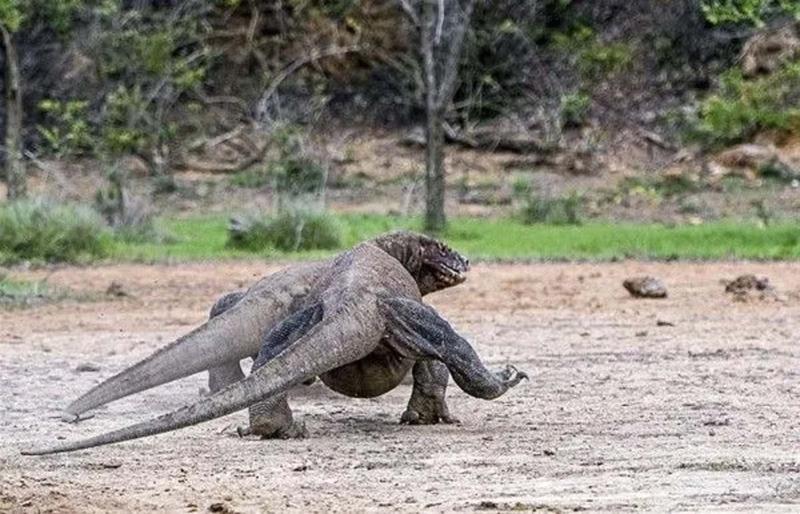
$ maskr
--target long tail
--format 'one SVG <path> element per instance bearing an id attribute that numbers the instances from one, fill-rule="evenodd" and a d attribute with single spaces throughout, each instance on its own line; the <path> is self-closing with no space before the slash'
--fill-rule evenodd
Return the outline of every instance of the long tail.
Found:
<path id="1" fill-rule="evenodd" d="M 196 373 L 217 365 L 256 354 L 259 349 L 262 335 L 286 314 L 288 307 L 272 297 L 248 297 L 234 307 L 211 320 L 136 364 L 99 384 L 71 403 L 66 409 L 67 413 L 76 417 L 89 410 L 126 396 Z"/>
<path id="2" fill-rule="evenodd" d="M 170 431 L 220 417 L 242 409 L 269 397 L 282 393 L 312 377 L 357 360 L 369 353 L 380 338 L 382 326 L 366 316 L 351 312 L 349 316 L 341 315 L 325 319 L 290 346 L 242 381 L 233 384 L 213 395 L 188 406 L 154 419 L 84 440 L 62 444 L 47 448 L 22 451 L 23 455 L 41 455 L 71 451 L 124 441 Z"/>

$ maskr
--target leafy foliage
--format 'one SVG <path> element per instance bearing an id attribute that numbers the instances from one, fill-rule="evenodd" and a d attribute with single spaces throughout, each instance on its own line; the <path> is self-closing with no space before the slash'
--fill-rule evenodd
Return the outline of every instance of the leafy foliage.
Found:
<path id="1" fill-rule="evenodd" d="M 585 124 L 591 104 L 591 98 L 585 94 L 581 92 L 564 95 L 561 99 L 561 114 L 562 122 L 565 127 L 578 127 Z"/>
<path id="2" fill-rule="evenodd" d="M 23 21 L 24 17 L 20 0 L 0 0 L 0 22 L 5 28 L 11 32 L 16 32 L 19 28 Z"/>
<path id="3" fill-rule="evenodd" d="M 30 201 L 16 201 L 0 206 L 0 262 L 9 263 L 27 260 L 35 260 L 49 262 L 64 261 L 73 262 L 85 257 L 98 257 L 104 255 L 106 250 L 107 228 L 96 213 L 89 208 L 66 204 L 56 204 L 41 200 Z"/>
<path id="4" fill-rule="evenodd" d="M 800 3 L 795 0 L 705 0 L 701 2 L 701 7 L 707 19 L 713 24 L 734 23 L 748 23 L 763 26 L 765 19 L 782 13 L 786 13 L 800 18 Z"/>
<path id="5" fill-rule="evenodd" d="M 285 210 L 277 215 L 261 220 L 251 220 L 243 222 L 238 222 L 229 229 L 228 245 L 233 248 L 257 251 L 272 248 L 283 251 L 291 251 L 340 248 L 342 244 L 342 232 L 340 227 L 332 216 L 323 212 L 317 212 L 305 210 Z"/>
<path id="6" fill-rule="evenodd" d="M 691 135 L 709 144 L 716 145 L 736 143 L 747 139 L 760 131 L 770 129 L 790 133 L 800 133 L 800 64 L 799 60 L 787 64 L 773 74 L 749 80 L 745 79 L 739 70 L 731 70 L 723 76 L 720 91 L 710 96 L 703 101 L 700 107 L 698 120 Z"/>
<path id="7" fill-rule="evenodd" d="M 49 125 L 39 125 L 37 128 L 44 141 L 46 151 L 60 157 L 68 157 L 86 154 L 93 151 L 95 141 L 92 128 L 89 124 L 87 114 L 88 102 L 79 100 L 68 101 L 64 102 L 49 99 L 41 101 L 38 108 L 46 114 L 50 121 Z"/>
<path id="8" fill-rule="evenodd" d="M 523 223 L 528 224 L 573 225 L 579 225 L 582 223 L 581 216 L 581 208 L 583 203 L 583 199 L 581 195 L 577 193 L 572 193 L 564 196 L 554 197 L 549 197 L 537 195 L 532 195 L 527 198 L 520 212 L 520 216 Z"/>

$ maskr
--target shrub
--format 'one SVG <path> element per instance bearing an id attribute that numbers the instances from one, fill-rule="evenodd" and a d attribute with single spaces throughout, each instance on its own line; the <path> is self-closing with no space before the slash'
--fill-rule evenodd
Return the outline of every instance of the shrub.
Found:
<path id="1" fill-rule="evenodd" d="M 90 154 L 94 149 L 94 135 L 90 126 L 87 110 L 89 105 L 88 101 L 73 100 L 62 102 L 57 100 L 50 99 L 39 102 L 39 109 L 48 119 L 49 124 L 36 126 L 44 144 L 44 150 L 58 157 L 69 157 L 79 155 Z"/>
<path id="2" fill-rule="evenodd" d="M 89 208 L 66 204 L 57 204 L 41 200 L 30 201 L 26 200 L 9 203 L 0 207 L 0 262 L 9 263 L 25 260 L 38 260 L 50 262 L 64 261 L 73 262 L 84 257 L 99 257 L 105 254 L 108 230 L 100 217 Z"/>
<path id="3" fill-rule="evenodd" d="M 342 232 L 340 226 L 332 216 L 323 212 L 316 212 L 301 210 L 285 210 L 275 216 L 262 220 L 247 220 L 233 219 L 229 231 L 228 246 L 236 248 L 257 251 L 267 248 L 273 248 L 284 251 L 290 251 L 339 248 L 342 244 Z"/>
<path id="4" fill-rule="evenodd" d="M 744 141 L 763 130 L 776 130 L 786 133 L 800 133 L 800 110 L 797 106 L 800 95 L 800 61 L 789 62 L 773 74 L 749 80 L 744 79 L 740 70 L 728 71 L 722 78 L 720 90 L 703 101 L 699 107 L 698 119 L 689 135 L 706 144 L 713 146 L 732 144 Z"/>
<path id="5" fill-rule="evenodd" d="M 115 167 L 108 174 L 108 186 L 97 189 L 95 193 L 94 204 L 95 210 L 101 214 L 113 231 L 115 237 L 121 241 L 132 242 L 165 242 L 170 239 L 170 235 L 162 232 L 155 226 L 152 209 L 144 198 L 131 195 L 126 187 L 127 179 L 124 172 Z M 165 184 L 174 183 L 171 177 L 165 179 Z M 159 183 L 155 182 L 153 187 L 159 187 Z"/>
<path id="6" fill-rule="evenodd" d="M 591 103 L 590 97 L 583 93 L 573 93 L 562 96 L 561 101 L 561 114 L 562 122 L 565 127 L 581 127 L 586 121 Z"/>
<path id="7" fill-rule="evenodd" d="M 237 187 L 259 189 L 269 184 L 269 177 L 266 168 L 262 167 L 257 167 L 240 171 L 232 175 L 229 180 L 230 185 Z"/>
<path id="8" fill-rule="evenodd" d="M 69 297 L 71 292 L 67 290 L 52 287 L 44 280 L 31 281 L 27 280 L 18 280 L 12 279 L 0 273 L 0 309 L 6 309 L 23 308 L 32 306 L 51 301 L 55 301 Z"/>
<path id="9" fill-rule="evenodd" d="M 323 188 L 326 176 L 324 168 L 311 157 L 301 155 L 287 156 L 271 163 L 269 167 L 269 174 L 275 181 L 275 188 L 278 193 L 290 196 L 297 196 L 303 194 L 315 193 Z"/>
<path id="10" fill-rule="evenodd" d="M 568 195 L 559 197 L 548 197 L 532 194 L 525 199 L 520 215 L 522 222 L 526 224 L 535 224 L 537 223 L 555 225 L 579 225 L 582 223 L 581 218 L 581 208 L 583 201 L 583 196 L 575 192 Z"/>

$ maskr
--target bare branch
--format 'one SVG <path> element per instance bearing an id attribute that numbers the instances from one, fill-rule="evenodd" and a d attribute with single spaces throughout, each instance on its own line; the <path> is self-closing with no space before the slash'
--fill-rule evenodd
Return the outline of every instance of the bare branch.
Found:
<path id="1" fill-rule="evenodd" d="M 438 16 L 436 29 L 435 34 L 435 46 L 439 46 L 441 42 L 442 35 L 445 16 L 445 0 L 438 0 Z"/>
<path id="2" fill-rule="evenodd" d="M 260 124 L 264 120 L 267 110 L 267 105 L 270 99 L 282 82 L 292 74 L 305 65 L 316 61 L 323 58 L 361 51 L 361 45 L 352 45 L 343 47 L 333 47 L 322 50 L 317 49 L 307 55 L 297 59 L 282 69 L 272 81 L 261 96 L 257 104 L 256 111 L 256 119 Z"/>
<path id="3" fill-rule="evenodd" d="M 436 102 L 440 109 L 444 109 L 450 101 L 454 93 L 458 74 L 458 65 L 464 40 L 474 7 L 475 0 L 467 0 L 466 5 L 464 6 L 460 21 L 455 23 L 450 39 L 450 44 L 445 57 L 446 60 L 443 66 L 444 74 L 437 92 Z"/>
<path id="4" fill-rule="evenodd" d="M 420 22 L 419 18 L 416 12 L 408 0 L 398 0 L 399 5 L 405 13 L 411 20 L 415 24 L 413 25 L 419 26 Z"/>

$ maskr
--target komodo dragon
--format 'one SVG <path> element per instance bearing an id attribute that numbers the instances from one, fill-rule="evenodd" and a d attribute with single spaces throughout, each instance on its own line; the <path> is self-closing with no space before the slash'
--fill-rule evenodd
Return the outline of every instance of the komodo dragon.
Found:
<path id="1" fill-rule="evenodd" d="M 209 322 L 113 377 L 97 385 L 69 405 L 64 412 L 66 421 L 76 421 L 85 412 L 129 395 L 208 369 L 209 391 L 215 392 L 245 377 L 238 362 L 244 358 L 257 355 L 262 345 L 262 339 L 270 329 L 294 312 L 303 303 L 313 284 L 330 273 L 333 260 L 299 264 L 262 278 L 247 291 L 228 294 L 219 299 L 211 309 Z M 410 232 L 400 231 L 383 235 L 370 241 L 403 264 L 416 280 L 420 293 L 424 295 L 456 285 L 464 281 L 469 264 L 463 257 L 435 239 Z M 448 268 L 458 273 L 450 274 L 441 270 Z"/>
<path id="2" fill-rule="evenodd" d="M 296 430 L 286 398 L 286 391 L 316 376 L 332 390 L 353 397 L 374 397 L 393 389 L 413 367 L 414 384 L 411 399 L 402 420 L 416 422 L 434 422 L 449 419 L 444 395 L 449 373 L 464 392 L 484 400 L 496 398 L 528 376 L 510 365 L 498 372 L 488 371 L 467 341 L 460 337 L 445 320 L 421 300 L 422 293 L 462 282 L 469 263 L 444 245 L 427 237 L 402 232 L 364 243 L 330 261 L 326 273 L 317 278 L 289 315 L 267 333 L 250 375 L 195 403 L 154 419 L 91 438 L 22 452 L 30 456 L 84 449 L 166 432 L 214 419 L 258 403 L 266 408 L 257 419 L 275 432 Z M 235 305 L 184 338 L 198 338 L 219 356 L 215 359 L 193 359 L 193 373 L 252 353 L 234 338 L 231 345 L 215 345 L 204 342 L 226 331 L 226 342 L 233 332 L 242 336 L 243 326 L 256 331 L 258 327 L 241 314 L 254 311 L 249 293 Z M 164 368 L 184 365 L 169 358 L 166 365 L 152 366 L 162 351 L 129 369 L 146 368 L 147 385 L 131 385 L 128 370 L 115 377 L 127 392 L 100 395 L 103 401 L 92 399 L 79 404 L 74 413 L 151 386 L 176 378 Z M 153 368 L 161 376 L 151 380 Z"/>
<path id="3" fill-rule="evenodd" d="M 313 284 L 330 272 L 332 260 L 296 265 L 263 278 L 246 292 L 231 293 L 219 299 L 211 309 L 210 318 L 216 318 L 231 308 L 232 313 L 222 320 L 213 320 L 126 370 L 96 386 L 69 405 L 65 411 L 64 418 L 69 421 L 78 421 L 83 412 L 129 395 L 209 368 L 209 389 L 212 393 L 245 377 L 238 362 L 244 357 L 257 355 L 262 345 L 262 338 L 278 323 L 295 312 L 305 299 Z M 422 295 L 456 285 L 464 281 L 469 264 L 467 260 L 435 239 L 409 232 L 393 232 L 370 241 L 402 263 L 414 277 Z M 263 437 L 290 437 L 303 434 L 292 425 L 277 430 L 271 423 L 254 423 L 252 432 Z M 407 423 L 431 423 L 451 421 L 448 416 L 415 416 L 410 408 L 402 418 Z M 455 275 L 444 273 L 438 270 L 448 268 L 459 272 Z M 254 411 L 266 411 L 260 405 L 251 407 L 251 419 Z"/>

